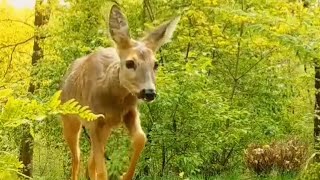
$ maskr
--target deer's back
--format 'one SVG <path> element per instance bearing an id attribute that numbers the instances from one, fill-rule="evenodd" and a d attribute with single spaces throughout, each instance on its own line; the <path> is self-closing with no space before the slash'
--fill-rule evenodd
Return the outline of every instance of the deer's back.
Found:
<path id="1" fill-rule="evenodd" d="M 62 90 L 62 94 L 61 99 L 63 103 L 73 98 L 78 101 L 81 105 L 92 106 L 92 102 L 91 101 L 93 94 L 101 84 L 99 84 L 101 79 L 105 77 L 107 69 L 112 64 L 114 64 L 120 61 L 115 49 L 113 48 L 105 48 L 98 51 L 88 55 L 75 60 L 70 67 L 67 73 L 66 73 L 64 81 L 61 88 Z"/>

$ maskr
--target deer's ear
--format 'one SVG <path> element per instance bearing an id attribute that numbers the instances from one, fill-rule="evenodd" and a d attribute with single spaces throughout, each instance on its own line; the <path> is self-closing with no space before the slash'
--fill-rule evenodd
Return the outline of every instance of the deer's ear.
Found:
<path id="1" fill-rule="evenodd" d="M 143 42 L 145 42 L 146 46 L 154 51 L 157 51 L 161 46 L 170 41 L 178 23 L 180 19 L 180 16 L 177 17 L 168 22 L 164 23 L 158 27 L 150 33 L 145 37 L 143 38 Z"/>
<path id="2" fill-rule="evenodd" d="M 129 28 L 127 20 L 125 16 L 121 11 L 119 7 L 115 5 L 113 5 L 110 12 L 109 19 L 109 28 L 110 34 L 112 38 L 119 48 L 126 48 L 130 46 L 130 42 L 131 40 L 129 32 Z"/>

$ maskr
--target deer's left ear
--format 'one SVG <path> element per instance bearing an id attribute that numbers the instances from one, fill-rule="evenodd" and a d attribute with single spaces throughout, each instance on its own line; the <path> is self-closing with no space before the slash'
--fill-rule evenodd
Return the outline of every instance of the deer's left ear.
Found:
<path id="1" fill-rule="evenodd" d="M 178 23 L 180 19 L 180 16 L 178 16 L 170 21 L 161 25 L 154 30 L 145 37 L 143 38 L 143 42 L 145 43 L 147 47 L 154 51 L 157 51 L 161 46 L 170 41 Z"/>
<path id="2" fill-rule="evenodd" d="M 110 34 L 115 43 L 117 44 L 118 48 L 120 48 L 124 49 L 130 47 L 130 42 L 131 40 L 129 30 L 129 26 L 127 20 L 125 16 L 121 11 L 119 7 L 115 5 L 113 5 L 110 12 L 109 19 L 109 28 Z"/>

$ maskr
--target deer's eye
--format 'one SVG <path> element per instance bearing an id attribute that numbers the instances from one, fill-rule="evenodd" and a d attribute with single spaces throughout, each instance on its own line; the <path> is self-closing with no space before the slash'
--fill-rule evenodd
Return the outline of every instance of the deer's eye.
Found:
<path id="1" fill-rule="evenodd" d="M 157 70 L 159 65 L 158 62 L 155 62 L 154 65 L 154 70 Z"/>
<path id="2" fill-rule="evenodd" d="M 134 61 L 132 60 L 127 60 L 125 66 L 126 64 L 126 68 L 131 69 L 136 69 L 136 65 Z"/>

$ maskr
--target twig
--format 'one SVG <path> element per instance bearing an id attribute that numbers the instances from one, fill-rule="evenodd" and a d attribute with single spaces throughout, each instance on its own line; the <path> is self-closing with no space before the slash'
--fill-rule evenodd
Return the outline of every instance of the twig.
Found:
<path id="1" fill-rule="evenodd" d="M 263 56 L 261 55 L 260 59 L 250 67 L 236 79 L 240 79 L 248 73 L 262 61 L 266 59 L 265 57 L 261 57 Z M 267 53 L 267 55 L 273 52 L 274 49 L 271 50 Z"/>
<path id="2" fill-rule="evenodd" d="M 231 71 L 230 67 L 229 69 L 226 63 L 222 60 L 220 61 L 216 61 L 218 62 L 222 62 L 222 64 L 227 71 L 227 72 L 231 77 L 233 80 L 236 79 L 236 78 Z"/>
<path id="3" fill-rule="evenodd" d="M 34 28 L 34 26 L 25 22 L 20 20 L 10 19 L 2 19 L 4 20 L 0 20 L 1 23 L 1 21 L 8 22 L 6 21 L 15 22 L 21 23 L 28 26 L 32 28 Z"/>
<path id="4" fill-rule="evenodd" d="M 242 46 L 241 42 L 244 31 L 244 23 L 243 23 L 240 25 L 239 32 L 240 30 L 239 35 L 237 46 L 236 63 L 235 71 L 234 76 L 234 86 L 233 84 L 230 100 L 232 106 L 233 102 L 236 90 L 238 83 L 239 78 L 237 78 L 239 71 L 239 67 L 241 52 L 241 46 Z M 229 121 L 228 118 L 226 124 L 228 128 L 229 126 Z"/>
<path id="5" fill-rule="evenodd" d="M 18 45 L 15 45 L 12 51 L 10 56 L 10 60 L 8 64 L 7 68 L 3 76 L 3 80 L 5 78 L 9 70 L 9 69 L 11 66 L 13 58 L 13 54 L 15 50 Z"/>
<path id="6" fill-rule="evenodd" d="M 5 45 L 1 47 L 0 46 L 0 50 L 3 49 L 11 47 L 16 47 L 23 44 L 28 42 L 34 38 L 34 36 L 31 37 L 23 41 L 19 42 L 15 44 Z"/>
<path id="7" fill-rule="evenodd" d="M 304 171 L 306 171 L 306 169 L 307 169 L 310 162 L 315 156 L 320 154 L 320 152 L 316 152 L 312 154 L 310 158 L 307 159 L 306 164 L 304 168 Z"/>

